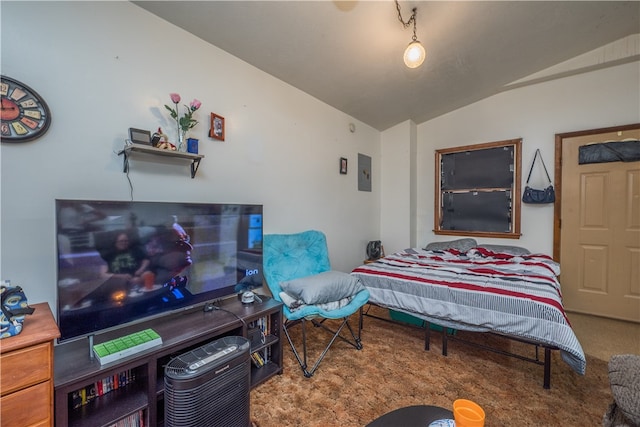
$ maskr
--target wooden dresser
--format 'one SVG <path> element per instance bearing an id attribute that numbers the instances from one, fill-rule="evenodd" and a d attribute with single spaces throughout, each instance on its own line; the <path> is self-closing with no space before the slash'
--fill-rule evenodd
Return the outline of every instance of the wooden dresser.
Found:
<path id="1" fill-rule="evenodd" d="M 33 304 L 34 314 L 25 317 L 23 329 L 21 333 L 13 337 L 0 339 L 0 418 L 2 427 L 53 426 L 53 344 L 55 339 L 59 337 L 59 330 L 47 303 Z"/>

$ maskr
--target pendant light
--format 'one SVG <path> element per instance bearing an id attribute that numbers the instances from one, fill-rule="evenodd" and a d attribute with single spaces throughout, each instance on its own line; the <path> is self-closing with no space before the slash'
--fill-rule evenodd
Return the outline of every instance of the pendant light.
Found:
<path id="1" fill-rule="evenodd" d="M 426 52 L 421 43 L 417 40 L 416 31 L 416 20 L 417 8 L 412 8 L 412 15 L 406 23 L 402 18 L 400 6 L 397 0 L 395 0 L 398 13 L 398 18 L 405 28 L 408 28 L 413 23 L 413 36 L 411 41 L 405 50 L 403 58 L 406 66 L 413 69 L 419 67 L 424 61 L 426 57 Z"/>

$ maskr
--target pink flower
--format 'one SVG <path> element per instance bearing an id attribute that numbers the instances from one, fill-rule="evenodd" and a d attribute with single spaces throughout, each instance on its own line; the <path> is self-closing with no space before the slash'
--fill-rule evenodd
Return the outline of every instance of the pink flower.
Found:
<path id="1" fill-rule="evenodd" d="M 193 118 L 193 113 L 200 108 L 202 104 L 199 100 L 195 99 L 191 102 L 189 106 L 185 105 L 186 111 L 182 117 L 179 116 L 178 104 L 181 100 L 180 95 L 176 93 L 170 93 L 170 98 L 175 105 L 175 109 L 165 104 L 165 107 L 175 121 L 179 130 L 186 132 L 198 124 L 197 120 Z"/>
<path id="2" fill-rule="evenodd" d="M 195 111 L 201 107 L 201 103 L 199 100 L 195 99 L 190 103 L 190 107 L 192 111 Z"/>

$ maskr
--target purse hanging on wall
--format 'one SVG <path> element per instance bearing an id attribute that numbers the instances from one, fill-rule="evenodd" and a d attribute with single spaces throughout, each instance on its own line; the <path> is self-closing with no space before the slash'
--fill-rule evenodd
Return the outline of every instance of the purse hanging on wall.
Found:
<path id="1" fill-rule="evenodd" d="M 537 149 L 534 156 L 526 183 L 522 198 L 523 203 L 536 204 L 546 204 L 555 202 L 555 192 L 543 159 L 539 149 Z M 546 175 L 549 182 L 549 185 L 543 190 L 534 189 L 529 186 L 529 181 L 536 161 L 539 155 Z"/>

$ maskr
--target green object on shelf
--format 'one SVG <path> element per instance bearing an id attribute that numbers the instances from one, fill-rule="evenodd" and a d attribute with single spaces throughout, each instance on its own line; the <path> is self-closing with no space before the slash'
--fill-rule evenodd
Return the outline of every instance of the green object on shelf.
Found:
<path id="1" fill-rule="evenodd" d="M 99 360 L 101 364 L 111 363 L 120 359 L 162 344 L 162 338 L 152 329 L 147 329 L 115 339 L 99 344 L 93 345 L 93 351 Z"/>
<path id="2" fill-rule="evenodd" d="M 422 319 L 416 317 L 402 312 L 390 309 L 389 312 L 390 318 L 393 320 L 411 325 L 417 326 L 421 328 L 425 328 L 426 321 Z M 430 323 L 430 329 L 436 331 L 441 331 L 444 329 L 442 327 L 436 324 Z M 448 333 L 455 336 L 456 330 L 451 328 L 447 328 Z"/>

